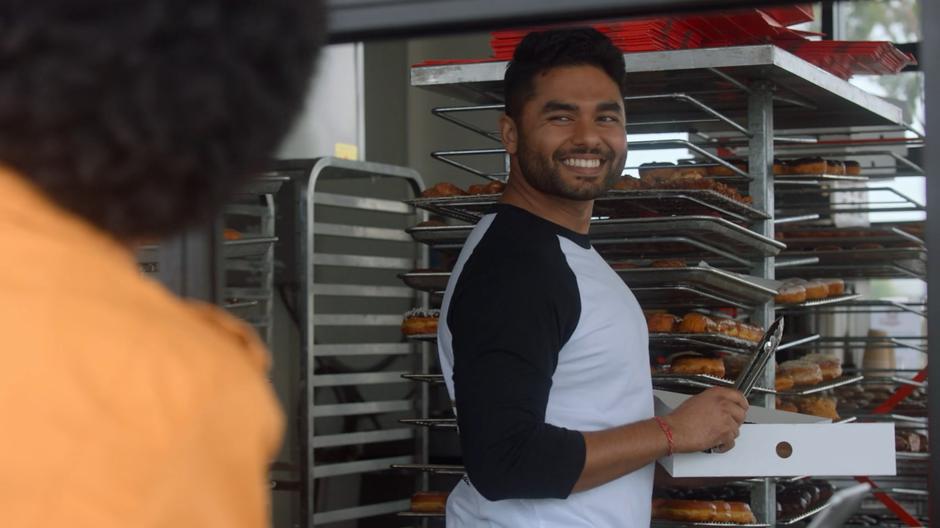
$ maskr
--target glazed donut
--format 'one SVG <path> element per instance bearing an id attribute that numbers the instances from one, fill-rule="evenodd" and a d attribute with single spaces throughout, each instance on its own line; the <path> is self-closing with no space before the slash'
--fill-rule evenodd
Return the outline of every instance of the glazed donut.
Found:
<path id="1" fill-rule="evenodd" d="M 775 391 L 784 391 L 792 389 L 795 383 L 793 378 L 788 374 L 778 374 L 775 378 Z"/>
<path id="2" fill-rule="evenodd" d="M 803 361 L 814 363 L 820 367 L 823 381 L 833 380 L 842 376 L 842 361 L 836 356 L 830 354 L 814 353 L 803 356 L 800 360 Z"/>
<path id="3" fill-rule="evenodd" d="M 715 504 L 710 501 L 689 500 L 675 499 L 659 499 L 653 502 L 653 509 L 652 516 L 657 519 L 690 522 L 710 522 L 717 514 L 717 509 Z"/>
<path id="4" fill-rule="evenodd" d="M 416 308 L 406 313 L 400 329 L 404 335 L 411 335 L 434 334 L 437 332 L 438 321 L 440 313 L 439 310 L 425 310 Z"/>
<path id="5" fill-rule="evenodd" d="M 649 267 L 656 268 L 682 268 L 687 267 L 685 260 L 675 259 L 662 259 L 650 262 Z"/>
<path id="6" fill-rule="evenodd" d="M 438 197 L 461 196 L 468 194 L 464 190 L 449 182 L 442 182 L 424 190 L 421 194 L 422 197 Z"/>
<path id="7" fill-rule="evenodd" d="M 841 419 L 836 410 L 837 403 L 834 398 L 821 396 L 801 397 L 796 403 L 799 408 L 801 413 L 830 419 L 836 421 Z"/>
<path id="8" fill-rule="evenodd" d="M 444 513 L 446 509 L 446 502 L 449 494 L 446 492 L 416 492 L 411 499 L 411 511 L 417 513 Z"/>
<path id="9" fill-rule="evenodd" d="M 670 372 L 677 374 L 684 374 L 688 375 L 703 374 L 719 377 L 725 377 L 725 371 L 724 364 L 720 358 L 711 358 L 696 356 L 682 356 L 674 359 L 671 363 Z"/>
<path id="10" fill-rule="evenodd" d="M 829 296 L 829 286 L 824 282 L 817 280 L 810 280 L 804 286 L 806 293 L 807 300 L 816 300 L 823 299 Z"/>
<path id="11" fill-rule="evenodd" d="M 774 299 L 775 302 L 779 304 L 798 304 L 806 301 L 807 297 L 807 291 L 802 285 L 796 284 L 789 284 L 781 287 Z"/>
<path id="12" fill-rule="evenodd" d="M 820 157 L 809 157 L 797 159 L 787 163 L 787 174 L 794 175 L 817 174 L 825 174 L 828 166 L 825 160 Z"/>
<path id="13" fill-rule="evenodd" d="M 793 380 L 795 385 L 815 385 L 821 383 L 823 380 L 821 369 L 817 364 L 805 361 L 795 360 L 791 360 L 780 364 L 780 374 L 790 376 Z"/>
<path id="14" fill-rule="evenodd" d="M 699 313 L 691 312 L 682 317 L 678 327 L 678 332 L 683 333 L 715 333 L 717 330 L 717 323 L 711 318 Z"/>
<path id="15" fill-rule="evenodd" d="M 828 289 L 828 296 L 832 297 L 833 296 L 841 295 L 845 293 L 845 283 L 842 279 L 834 278 L 827 278 L 825 279 L 816 279 L 819 281 L 827 285 Z"/>
<path id="16" fill-rule="evenodd" d="M 638 190 L 647 188 L 647 185 L 640 179 L 629 176 L 623 176 L 618 181 L 613 184 L 612 189 L 619 190 Z"/>
<path id="17" fill-rule="evenodd" d="M 850 160 L 844 161 L 845 167 L 845 174 L 852 176 L 857 176 L 861 175 L 861 167 L 859 161 Z"/>
<path id="18" fill-rule="evenodd" d="M 736 321 L 732 319 L 719 319 L 717 322 L 717 329 L 718 333 L 731 337 L 740 338 L 740 324 Z"/>
<path id="19" fill-rule="evenodd" d="M 647 316 L 648 333 L 670 333 L 675 331 L 679 318 L 670 313 L 654 313 Z"/>

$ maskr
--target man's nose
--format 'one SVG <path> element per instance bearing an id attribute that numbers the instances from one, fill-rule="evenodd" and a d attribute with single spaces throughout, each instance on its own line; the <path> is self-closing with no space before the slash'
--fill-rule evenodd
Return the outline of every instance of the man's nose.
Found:
<path id="1" fill-rule="evenodd" d="M 597 124 L 591 119 L 579 119 L 576 123 L 573 133 L 572 142 L 577 145 L 581 146 L 592 147 L 598 146 L 601 142 L 600 135 Z"/>

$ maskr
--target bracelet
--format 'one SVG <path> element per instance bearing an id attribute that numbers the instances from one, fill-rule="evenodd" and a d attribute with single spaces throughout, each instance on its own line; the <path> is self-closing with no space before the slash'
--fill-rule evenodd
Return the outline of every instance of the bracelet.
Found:
<path id="1" fill-rule="evenodd" d="M 675 446 L 673 437 L 671 429 L 667 423 L 662 418 L 658 417 L 653 417 L 663 432 L 666 437 L 668 445 L 668 449 L 667 456 L 672 456 L 675 452 Z"/>

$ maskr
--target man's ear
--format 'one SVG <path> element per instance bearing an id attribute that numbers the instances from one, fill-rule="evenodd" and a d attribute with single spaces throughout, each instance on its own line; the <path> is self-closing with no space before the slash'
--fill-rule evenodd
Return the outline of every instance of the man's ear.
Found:
<path id="1" fill-rule="evenodd" d="M 507 151 L 508 154 L 515 155 L 517 151 L 518 141 L 518 134 L 516 125 L 513 118 L 505 114 L 502 114 L 499 121 L 502 142 Z"/>

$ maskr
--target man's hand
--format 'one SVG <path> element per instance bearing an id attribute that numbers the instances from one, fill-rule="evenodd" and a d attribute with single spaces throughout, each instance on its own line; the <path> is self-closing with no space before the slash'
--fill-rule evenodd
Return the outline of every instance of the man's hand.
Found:
<path id="1" fill-rule="evenodd" d="M 664 419 L 672 430 L 676 453 L 698 452 L 717 447 L 720 452 L 726 452 L 732 448 L 739 433 L 740 426 L 744 421 L 749 404 L 740 392 L 732 389 L 715 387 L 707 390 L 688 399 Z"/>

